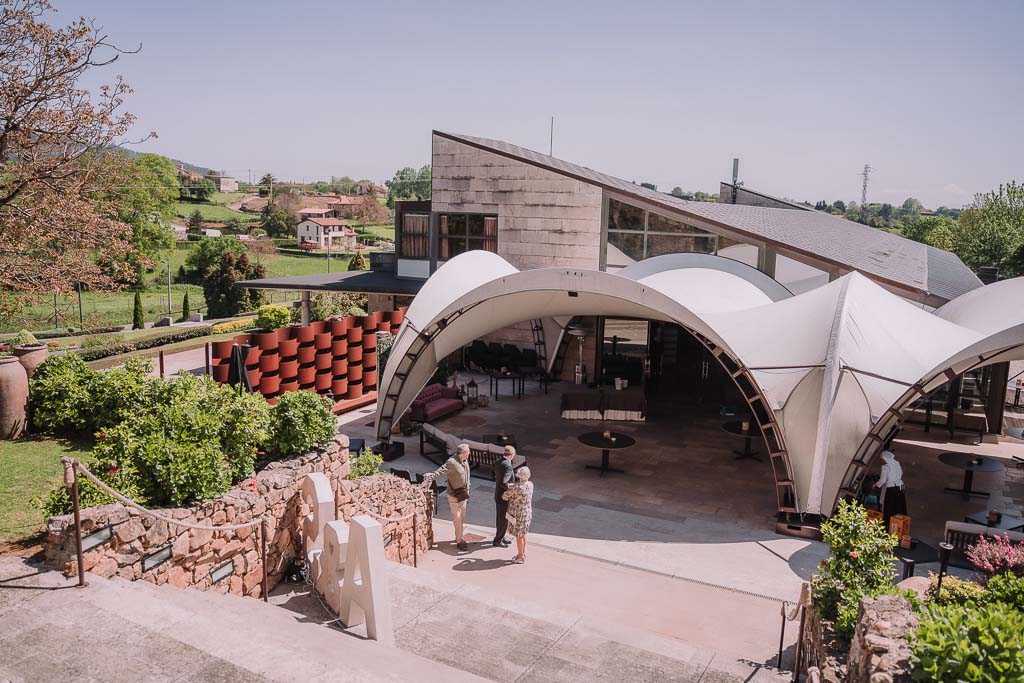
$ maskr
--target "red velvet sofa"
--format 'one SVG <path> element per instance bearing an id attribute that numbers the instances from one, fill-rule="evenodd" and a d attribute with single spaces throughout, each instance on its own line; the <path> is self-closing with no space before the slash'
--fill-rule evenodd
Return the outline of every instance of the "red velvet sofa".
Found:
<path id="1" fill-rule="evenodd" d="M 413 421 L 422 422 L 431 422 L 439 418 L 461 410 L 465 406 L 457 387 L 449 387 L 439 384 L 432 384 L 424 388 L 410 406 L 410 417 Z"/>

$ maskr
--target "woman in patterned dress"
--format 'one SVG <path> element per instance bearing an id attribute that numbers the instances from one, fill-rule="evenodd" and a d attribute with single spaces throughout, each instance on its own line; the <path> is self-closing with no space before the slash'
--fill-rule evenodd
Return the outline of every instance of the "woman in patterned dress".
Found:
<path id="1" fill-rule="evenodd" d="M 508 489 L 503 495 L 504 499 L 510 501 L 507 516 L 509 520 L 509 532 L 516 537 L 518 553 L 513 562 L 522 565 L 525 561 L 526 536 L 532 519 L 532 504 L 533 484 L 530 480 L 531 473 L 528 467 L 522 467 L 516 473 L 517 483 L 511 484 Z"/>

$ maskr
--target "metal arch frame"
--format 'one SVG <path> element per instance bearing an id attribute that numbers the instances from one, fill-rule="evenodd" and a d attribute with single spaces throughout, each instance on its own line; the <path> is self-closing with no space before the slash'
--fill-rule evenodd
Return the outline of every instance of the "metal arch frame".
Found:
<path id="1" fill-rule="evenodd" d="M 855 499 L 860 495 L 866 474 L 876 463 L 885 444 L 897 433 L 899 426 L 911 404 L 939 389 L 944 382 L 929 390 L 925 390 L 926 386 L 943 376 L 950 381 L 970 371 L 999 362 L 1000 357 L 1016 349 L 1024 348 L 1023 343 L 999 349 L 990 353 L 976 356 L 976 360 L 958 372 L 952 366 L 948 366 L 915 383 L 889 407 L 864 438 L 848 466 L 836 495 L 832 508 L 833 513 L 841 500 Z"/>
<path id="2" fill-rule="evenodd" d="M 770 458 L 777 497 L 777 513 L 787 517 L 794 514 L 803 516 L 785 438 L 774 410 L 755 378 L 746 366 L 723 347 L 694 329 L 670 316 L 670 320 L 695 337 L 716 359 L 740 391 L 761 431 Z M 391 430 L 397 419 L 395 414 L 399 397 L 411 370 L 441 331 L 464 314 L 489 301 L 480 300 L 453 310 L 434 320 L 422 330 L 417 332 L 414 340 L 399 362 L 393 377 L 399 380 L 398 388 L 389 387 L 381 400 L 376 435 L 383 440 L 390 438 Z M 633 303 L 631 299 L 607 294 L 601 295 Z"/>

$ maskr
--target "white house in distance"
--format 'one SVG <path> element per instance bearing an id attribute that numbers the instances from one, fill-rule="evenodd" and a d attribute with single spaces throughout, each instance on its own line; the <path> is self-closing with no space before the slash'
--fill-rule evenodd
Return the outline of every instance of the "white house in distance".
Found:
<path id="1" fill-rule="evenodd" d="M 350 228 L 347 222 L 339 218 L 309 217 L 300 222 L 297 227 L 298 245 L 303 248 L 329 248 L 345 251 L 354 251 L 356 247 L 356 232 Z"/>

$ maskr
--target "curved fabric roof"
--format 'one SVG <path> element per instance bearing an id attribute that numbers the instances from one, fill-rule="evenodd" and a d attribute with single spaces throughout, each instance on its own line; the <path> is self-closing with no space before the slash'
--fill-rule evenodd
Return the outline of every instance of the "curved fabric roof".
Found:
<path id="1" fill-rule="evenodd" d="M 383 375 L 377 414 L 377 434 L 385 436 L 433 373 L 438 360 L 480 337 L 514 323 L 541 318 L 549 339 L 554 340 L 571 318 L 578 315 L 631 316 L 674 322 L 695 331 L 746 369 L 773 414 L 788 454 L 800 512 L 828 513 L 855 453 L 876 424 L 909 388 L 946 367 L 968 361 L 980 352 L 1024 347 L 1024 309 L 1009 313 L 1002 307 L 1024 298 L 1024 278 L 971 292 L 934 313 L 919 308 L 855 272 L 804 294 L 792 296 L 760 272 L 730 259 L 700 255 L 672 255 L 641 262 L 614 273 L 556 268 L 519 271 L 495 254 L 475 250 L 449 260 L 426 282 L 407 312 Z"/>

